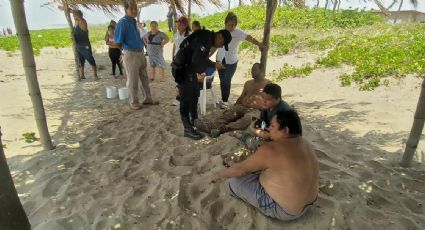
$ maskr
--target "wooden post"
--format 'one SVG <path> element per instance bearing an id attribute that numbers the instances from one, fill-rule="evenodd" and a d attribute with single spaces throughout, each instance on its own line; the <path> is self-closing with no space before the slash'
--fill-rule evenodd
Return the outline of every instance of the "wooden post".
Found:
<path id="1" fill-rule="evenodd" d="M 267 0 L 266 13 L 266 18 L 264 26 L 263 39 L 263 43 L 266 47 L 261 51 L 261 59 L 260 57 L 261 69 L 262 72 L 265 76 L 267 64 L 267 57 L 269 49 L 270 31 L 271 33 L 272 22 L 273 16 L 277 7 L 277 0 Z"/>
<path id="2" fill-rule="evenodd" d="M 26 20 L 25 12 L 23 2 L 23 0 L 10 0 L 14 21 L 18 37 L 23 63 L 23 67 L 25 71 L 27 85 L 34 111 L 34 115 L 36 122 L 40 138 L 41 143 L 44 149 L 49 150 L 54 149 L 48 129 L 44 107 L 40 90 L 37 77 L 36 68 L 31 40 Z"/>
<path id="3" fill-rule="evenodd" d="M 0 223 L 1 229 L 10 230 L 19 229 L 26 230 L 30 230 L 31 226 L 16 191 L 13 181 L 6 159 L 1 139 L 1 127 L 0 129 L 0 179 L 1 183 L 0 196 Z M 10 0 L 13 1 L 22 2 L 22 0 Z"/>
<path id="4" fill-rule="evenodd" d="M 75 65 L 75 69 L 77 76 L 77 80 L 80 80 L 79 65 L 77 52 L 76 47 L 76 43 L 73 30 L 73 23 L 70 15 L 71 13 L 71 9 L 70 9 L 67 1 L 66 0 L 62 0 L 63 7 L 65 16 L 68 23 L 68 25 L 70 29 L 70 35 L 72 42 L 72 46 L 74 57 Z"/>
<path id="5" fill-rule="evenodd" d="M 404 167 L 409 167 L 413 158 L 414 154 L 415 153 L 423 130 L 425 118 L 425 77 L 422 82 L 422 85 L 421 90 L 414 117 L 414 120 L 409 137 L 406 143 L 406 146 L 400 165 Z"/>

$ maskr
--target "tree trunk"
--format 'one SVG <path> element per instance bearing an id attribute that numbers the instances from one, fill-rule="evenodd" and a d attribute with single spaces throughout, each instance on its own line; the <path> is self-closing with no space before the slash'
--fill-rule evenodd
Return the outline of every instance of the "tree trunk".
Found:
<path id="1" fill-rule="evenodd" d="M 78 57 L 76 48 L 76 44 L 73 29 L 73 23 L 70 14 L 70 9 L 68 4 L 66 0 L 62 0 L 63 7 L 65 16 L 68 23 L 68 25 L 70 29 L 70 34 L 72 42 L 72 47 L 74 56 L 75 68 L 77 77 L 77 81 L 78 81 L 80 77 L 79 74 L 79 68 Z"/>
<path id="2" fill-rule="evenodd" d="M 318 8 L 320 3 L 320 0 L 317 0 L 317 2 L 315 6 L 315 8 Z"/>
<path id="3" fill-rule="evenodd" d="M 175 22 L 178 18 L 177 17 L 177 12 L 176 7 L 175 0 L 171 0 L 171 2 L 170 0 L 173 11 L 173 19 L 174 17 L 173 24 L 174 22 L 173 30 L 173 34 L 175 34 L 177 30 L 177 27 Z"/>
<path id="4" fill-rule="evenodd" d="M 188 1 L 188 20 L 190 23 L 191 19 L 191 2 L 193 1 L 189 0 Z"/>
<path id="5" fill-rule="evenodd" d="M 329 3 L 329 0 L 326 0 L 325 7 L 324 7 L 325 9 L 326 11 Z"/>
<path id="6" fill-rule="evenodd" d="M 242 6 L 243 3 L 242 0 L 239 0 L 239 7 Z"/>
<path id="7" fill-rule="evenodd" d="M 142 5 L 138 5 L 137 9 L 138 8 L 137 22 L 140 22 L 140 18 L 141 10 L 143 7 Z"/>
<path id="8" fill-rule="evenodd" d="M 334 0 L 333 11 L 335 11 L 338 5 L 339 0 Z"/>
<path id="9" fill-rule="evenodd" d="M 232 1 L 228 0 L 228 11 L 230 11 L 230 8 L 231 2 Z"/>
<path id="10" fill-rule="evenodd" d="M 269 49 L 269 44 L 271 28 L 272 26 L 273 16 L 277 7 L 277 0 L 267 0 L 266 13 L 266 18 L 264 26 L 263 39 L 263 43 L 266 47 L 261 51 L 261 59 L 260 57 L 261 69 L 262 73 L 264 74 L 266 73 L 267 61 L 267 57 Z"/>
<path id="11" fill-rule="evenodd" d="M 417 104 L 416 111 L 414 116 L 414 120 L 409 137 L 407 141 L 405 150 L 400 164 L 404 167 L 409 167 L 412 160 L 420 139 L 423 130 L 425 118 L 425 77 L 422 82 L 422 86 L 419 99 Z"/>
<path id="12" fill-rule="evenodd" d="M 34 115 L 39 133 L 41 143 L 44 149 L 49 150 L 54 149 L 48 129 L 42 98 L 37 78 L 36 68 L 31 40 L 26 20 L 25 12 L 23 4 L 23 0 L 10 0 L 12 11 L 13 16 L 20 47 L 23 63 L 23 67 L 25 71 L 26 78 L 29 94 L 33 107 L 34 111 Z"/>
<path id="13" fill-rule="evenodd" d="M 30 224 L 16 191 L 10 171 L 8 167 L 1 139 L 1 127 L 0 130 L 0 180 L 2 184 L 0 191 L 0 224 L 2 229 L 8 230 L 21 229 L 26 230 L 30 230 L 31 228 Z M 19 1 L 15 0 L 10 0 L 13 1 Z"/>
<path id="14" fill-rule="evenodd" d="M 399 13 L 401 9 L 403 4 L 403 0 L 401 0 L 400 3 L 398 10 Z M 397 15 L 394 19 L 393 23 L 395 24 L 397 21 Z"/>
<path id="15" fill-rule="evenodd" d="M 341 9 L 340 8 L 341 0 L 338 0 L 338 3 L 337 10 Z"/>

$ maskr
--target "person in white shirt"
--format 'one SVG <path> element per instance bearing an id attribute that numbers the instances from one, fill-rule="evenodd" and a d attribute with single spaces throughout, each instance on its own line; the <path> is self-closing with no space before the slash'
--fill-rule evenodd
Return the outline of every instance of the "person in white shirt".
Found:
<path id="1" fill-rule="evenodd" d="M 146 23 L 144 22 L 140 22 L 138 23 L 138 27 L 140 35 L 140 36 L 143 42 L 144 35 L 145 36 L 148 32 L 148 31 L 146 27 Z M 146 56 L 147 54 L 147 50 L 145 54 Z"/>
<path id="2" fill-rule="evenodd" d="M 232 78 L 236 70 L 239 59 L 238 54 L 238 48 L 241 42 L 248 41 L 257 46 L 261 49 L 265 47 L 263 43 L 260 42 L 242 30 L 236 28 L 238 21 L 237 16 L 233 12 L 229 12 L 225 19 L 225 29 L 229 31 L 232 35 L 232 39 L 228 46 L 229 50 L 227 51 L 223 48 L 218 48 L 216 58 L 217 63 L 221 63 L 225 68 L 218 71 L 220 80 L 221 96 L 221 100 L 217 102 L 221 108 L 226 108 L 228 105 L 228 100 L 230 95 L 231 83 Z"/>
<path id="3" fill-rule="evenodd" d="M 183 16 L 176 21 L 177 25 L 177 33 L 174 34 L 173 41 L 173 47 L 172 58 L 173 60 L 178 51 L 180 47 L 180 45 L 185 38 L 191 34 L 191 31 L 189 25 L 189 19 Z M 175 99 L 172 104 L 172 105 L 177 106 L 179 106 L 180 102 L 180 97 L 179 92 Z M 179 89 L 179 87 L 177 84 L 176 88 Z"/>

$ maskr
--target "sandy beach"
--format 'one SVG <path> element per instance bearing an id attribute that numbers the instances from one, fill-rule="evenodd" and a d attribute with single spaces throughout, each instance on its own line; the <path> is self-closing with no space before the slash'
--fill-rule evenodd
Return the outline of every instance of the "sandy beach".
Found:
<path id="1" fill-rule="evenodd" d="M 125 79 L 113 80 L 109 75 L 111 69 L 106 47 L 95 47 L 95 58 L 98 64 L 104 66 L 100 72 L 101 81 L 93 81 L 90 68 L 86 68 L 87 81 L 76 83 L 71 48 L 44 48 L 36 60 L 38 77 L 46 111 L 49 128 L 56 150 L 43 151 L 39 142 L 26 143 L 21 135 L 26 132 L 37 132 L 19 51 L 9 57 L 5 51 L 0 51 L 0 93 L 0 120 L 7 159 L 19 196 L 33 228 L 38 230 L 83 229 L 363 229 L 425 229 L 425 147 L 423 138 L 418 148 L 418 154 L 411 168 L 407 169 L 398 166 L 412 123 L 421 85 L 421 79 L 410 76 L 370 92 L 359 91 L 356 86 L 341 87 L 337 75 L 354 70 L 348 66 L 336 69 L 317 69 L 308 77 L 287 79 L 278 83 L 282 86 L 284 99 L 298 110 L 302 118 L 305 137 L 312 142 L 320 164 L 320 191 L 318 200 L 310 211 L 299 220 L 285 223 L 267 218 L 248 205 L 225 194 L 222 183 L 211 184 L 209 179 L 212 173 L 222 168 L 222 156 L 239 152 L 241 147 L 238 140 L 228 134 L 196 141 L 184 138 L 178 107 L 170 105 L 175 96 L 174 81 L 167 70 L 167 82 L 151 82 L 153 97 L 161 102 L 160 106 L 146 106 L 138 111 L 131 111 L 125 101 L 106 98 L 106 86 L 125 87 Z M 313 63 L 320 54 L 298 52 L 280 57 L 269 57 L 268 72 L 281 68 L 284 63 L 300 67 L 303 63 Z M 242 90 L 243 83 L 248 79 L 247 73 L 257 56 L 242 55 L 236 74 L 233 80 L 231 100 L 235 101 Z M 218 74 L 213 85 L 215 95 L 220 95 Z M 166 45 L 165 58 L 170 63 L 171 45 Z M 218 107 L 214 112 L 209 99 L 208 112 L 219 113 Z"/>

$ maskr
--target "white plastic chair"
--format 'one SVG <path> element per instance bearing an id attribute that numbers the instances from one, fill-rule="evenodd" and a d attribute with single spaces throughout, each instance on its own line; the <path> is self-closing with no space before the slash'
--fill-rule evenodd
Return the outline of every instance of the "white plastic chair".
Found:
<path id="1" fill-rule="evenodd" d="M 207 80 L 212 80 L 210 79 L 214 78 L 214 73 L 216 72 L 212 72 L 212 74 L 208 76 L 205 76 L 203 80 L 203 86 L 201 91 L 200 89 L 200 95 L 199 99 L 201 115 L 205 115 L 206 113 L 207 92 L 208 91 L 212 92 L 211 93 L 212 99 L 214 106 L 215 109 L 216 107 L 215 98 L 214 93 L 212 89 L 212 85 L 210 89 L 207 89 Z"/>

